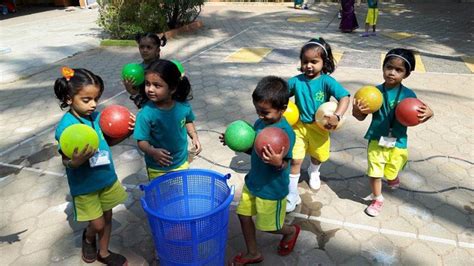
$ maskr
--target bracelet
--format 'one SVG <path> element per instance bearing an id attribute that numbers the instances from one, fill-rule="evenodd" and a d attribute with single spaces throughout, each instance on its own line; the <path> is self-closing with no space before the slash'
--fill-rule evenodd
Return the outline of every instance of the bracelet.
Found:
<path id="1" fill-rule="evenodd" d="M 334 113 L 334 114 L 337 118 L 338 121 L 341 121 L 341 115 Z"/>

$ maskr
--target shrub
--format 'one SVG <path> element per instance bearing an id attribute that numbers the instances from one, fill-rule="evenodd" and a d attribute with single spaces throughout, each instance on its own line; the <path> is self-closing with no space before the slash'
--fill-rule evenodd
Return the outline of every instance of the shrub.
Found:
<path id="1" fill-rule="evenodd" d="M 115 39 L 133 39 L 137 33 L 150 32 L 154 32 L 158 33 L 163 32 L 169 29 L 173 29 L 194 21 L 200 13 L 204 0 L 112 0 L 99 0 L 99 14 L 98 25 L 100 26 Z"/>

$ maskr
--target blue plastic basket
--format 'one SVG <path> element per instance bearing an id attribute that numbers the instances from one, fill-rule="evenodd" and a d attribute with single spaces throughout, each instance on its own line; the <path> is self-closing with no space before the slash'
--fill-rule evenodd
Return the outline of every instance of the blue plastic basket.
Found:
<path id="1" fill-rule="evenodd" d="M 229 207 L 234 195 L 234 187 L 227 186 L 227 180 L 231 174 L 224 175 L 213 171 L 202 169 L 191 169 L 180 171 L 172 172 L 155 179 L 147 185 L 139 186 L 145 193 L 141 200 L 142 207 L 147 214 L 154 240 L 157 253 L 160 260 L 160 265 L 224 265 L 229 211 Z"/>

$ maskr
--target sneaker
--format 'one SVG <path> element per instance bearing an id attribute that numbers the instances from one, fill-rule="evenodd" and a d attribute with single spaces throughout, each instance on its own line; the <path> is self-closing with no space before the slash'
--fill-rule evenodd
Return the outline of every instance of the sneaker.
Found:
<path id="1" fill-rule="evenodd" d="M 91 263 L 97 260 L 97 253 L 96 240 L 94 239 L 95 240 L 91 243 L 88 243 L 86 240 L 86 230 L 88 229 L 84 229 L 82 237 L 82 260 L 87 263 Z"/>
<path id="2" fill-rule="evenodd" d="M 304 4 L 303 7 L 303 9 L 307 10 L 308 9 L 308 5 L 306 4 Z"/>
<path id="3" fill-rule="evenodd" d="M 321 185 L 320 176 L 320 172 L 318 171 L 311 171 L 311 167 L 309 167 L 307 171 L 310 178 L 309 180 L 309 184 L 310 188 L 316 190 L 320 189 Z"/>
<path id="4" fill-rule="evenodd" d="M 290 212 L 294 211 L 297 205 L 301 204 L 301 198 L 298 194 L 290 193 L 287 197 L 286 212 Z"/>
<path id="5" fill-rule="evenodd" d="M 387 185 L 388 183 L 389 188 L 394 189 L 398 189 L 400 185 L 400 180 L 397 175 L 396 179 L 392 180 L 387 180 Z"/>
<path id="6" fill-rule="evenodd" d="M 360 37 L 369 37 L 369 34 L 367 33 L 364 33 L 360 34 Z"/>
<path id="7" fill-rule="evenodd" d="M 127 260 L 124 256 L 120 254 L 114 253 L 109 250 L 109 255 L 106 257 L 101 257 L 100 252 L 97 253 L 97 261 L 98 261 L 109 266 L 126 266 L 128 265 L 128 261 Z"/>
<path id="8" fill-rule="evenodd" d="M 382 201 L 377 200 L 373 200 L 371 204 L 365 209 L 365 213 L 370 216 L 373 217 L 375 217 L 379 215 L 383 208 L 383 206 L 384 202 Z"/>

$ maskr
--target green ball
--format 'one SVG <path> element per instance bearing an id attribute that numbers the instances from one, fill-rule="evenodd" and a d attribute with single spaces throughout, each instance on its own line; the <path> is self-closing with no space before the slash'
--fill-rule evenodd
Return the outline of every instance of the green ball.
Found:
<path id="1" fill-rule="evenodd" d="M 71 159 L 75 148 L 77 148 L 77 152 L 81 152 L 87 144 L 94 149 L 97 149 L 99 146 L 99 139 L 98 135 L 95 130 L 91 127 L 83 124 L 75 124 L 66 128 L 62 133 L 59 140 L 60 148 L 64 155 Z"/>
<path id="2" fill-rule="evenodd" d="M 142 84 L 143 83 L 145 79 L 145 75 L 143 67 L 139 64 L 135 63 L 131 63 L 124 65 L 124 66 L 122 70 L 122 79 L 131 79 L 133 80 L 133 84 L 134 86 L 138 86 Z"/>
<path id="3" fill-rule="evenodd" d="M 183 66 L 180 61 L 179 61 L 175 59 L 171 60 L 171 62 L 173 62 L 177 67 L 181 74 L 182 75 L 183 75 L 185 71 Z"/>
<path id="4" fill-rule="evenodd" d="M 248 122 L 241 120 L 237 120 L 228 125 L 227 130 L 226 128 L 224 139 L 226 144 L 231 149 L 238 152 L 243 152 L 249 150 L 253 146 L 256 135 L 256 133 L 252 126 Z"/>

